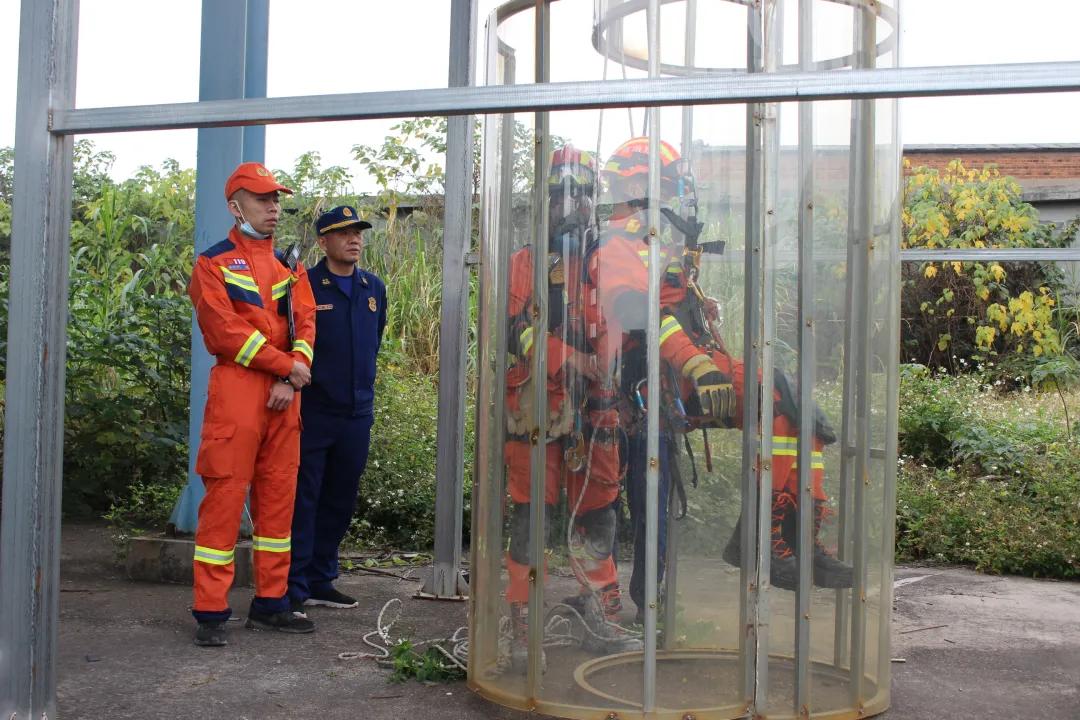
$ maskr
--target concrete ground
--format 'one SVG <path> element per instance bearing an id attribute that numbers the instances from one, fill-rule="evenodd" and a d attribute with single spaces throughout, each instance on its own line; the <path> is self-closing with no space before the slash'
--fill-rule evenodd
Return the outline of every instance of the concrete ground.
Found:
<path id="1" fill-rule="evenodd" d="M 538 715 L 504 709 L 475 695 L 461 684 L 388 683 L 388 671 L 369 660 L 339 661 L 338 653 L 367 650 L 360 637 L 375 627 L 377 613 L 389 597 L 400 597 L 405 605 L 395 636 L 412 630 L 417 637 L 445 636 L 465 623 L 465 604 L 411 600 L 418 582 L 368 574 L 352 574 L 340 579 L 341 588 L 364 599 L 354 611 L 311 610 L 319 630 L 307 637 L 248 631 L 238 622 L 230 623 L 230 646 L 217 649 L 196 648 L 191 642 L 190 590 L 186 587 L 129 582 L 114 560 L 106 531 L 101 526 L 65 525 L 62 556 L 58 676 L 58 710 L 61 718 L 155 719 L 196 717 L 208 720 L 270 720 L 300 718 L 385 720 L 437 716 L 441 719 L 521 719 Z M 894 624 L 893 662 L 892 709 L 881 717 L 891 720 L 970 719 L 1037 717 L 1080 720 L 1080 584 L 984 576 L 954 568 L 898 568 Z M 250 589 L 234 591 L 232 605 L 241 616 L 246 610 Z"/>

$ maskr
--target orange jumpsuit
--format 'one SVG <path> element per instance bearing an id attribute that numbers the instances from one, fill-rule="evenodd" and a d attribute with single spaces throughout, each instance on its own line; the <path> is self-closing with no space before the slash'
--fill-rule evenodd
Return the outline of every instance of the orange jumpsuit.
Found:
<path id="1" fill-rule="evenodd" d="M 188 289 L 208 352 L 216 356 L 216 364 L 211 370 L 204 419 L 195 470 L 202 476 L 206 491 L 200 506 L 195 540 L 193 613 L 200 622 L 227 619 L 230 613 L 227 597 L 234 575 L 234 554 L 244 503 L 250 489 L 255 573 L 256 597 L 277 601 L 285 596 L 290 558 L 290 536 L 299 454 L 299 394 L 283 412 L 266 407 L 272 385 L 289 374 L 296 360 L 311 365 L 315 328 L 315 304 L 304 268 L 292 275 L 274 254 L 272 240 L 253 240 L 233 228 L 227 238 L 198 256 Z M 288 322 L 284 312 L 286 288 L 292 285 L 296 339 L 289 345 Z"/>
<path id="2" fill-rule="evenodd" d="M 581 409 L 585 417 L 585 453 L 592 452 L 584 469 L 573 471 L 566 465 L 563 435 L 553 438 L 551 429 L 546 447 L 545 504 L 554 505 L 565 482 L 569 510 L 576 510 L 575 523 L 584 540 L 584 548 L 571 548 L 571 562 L 581 583 L 598 591 L 618 582 L 614 560 L 610 553 L 615 525 L 611 505 L 618 496 L 621 474 L 618 443 L 615 432 L 619 417 L 614 407 L 606 408 L 595 400 L 601 393 L 597 383 L 589 382 L 586 391 L 588 407 Z M 561 256 L 561 283 L 552 282 L 553 294 L 562 299 L 550 304 L 552 331 L 547 333 L 547 391 L 549 422 L 554 415 L 573 411 L 566 404 L 573 401 L 565 368 L 566 360 L 574 351 L 571 332 L 581 325 L 580 264 L 576 256 Z M 511 348 L 517 359 L 507 372 L 507 412 L 518 411 L 522 393 L 535 392 L 530 385 L 525 385 L 530 373 L 534 331 L 530 316 L 533 286 L 533 248 L 527 246 L 511 255 L 509 278 L 509 314 L 511 318 Z M 526 434 L 510 432 L 504 450 L 510 496 L 519 512 L 531 502 L 531 445 Z M 511 524 L 511 549 L 507 556 L 508 578 L 507 599 L 511 602 L 526 602 L 528 594 L 527 518 L 516 518 Z"/>
<path id="3" fill-rule="evenodd" d="M 594 255 L 590 264 L 590 277 L 596 286 L 597 303 L 607 319 L 608 333 L 614 333 L 620 316 L 625 316 L 625 304 L 636 302 L 644 309 L 648 291 L 648 245 L 644 240 L 644 228 L 636 216 L 621 221 L 613 220 L 614 232 Z M 680 374 L 687 361 L 702 353 L 708 353 L 719 370 L 730 378 L 736 395 L 735 427 L 741 427 L 744 389 L 743 363 L 717 350 L 707 350 L 696 343 L 691 331 L 681 325 L 676 316 L 679 306 L 686 300 L 688 292 L 683 260 L 683 247 L 664 244 L 659 251 L 664 270 L 661 281 L 660 302 L 661 306 L 660 351 L 661 360 L 669 364 Z M 772 480 L 774 492 L 786 491 L 797 495 L 798 477 L 796 465 L 797 423 L 783 415 L 775 414 L 772 425 L 773 439 Z M 813 496 L 821 501 L 827 499 L 823 489 L 824 467 L 822 457 L 823 442 L 816 436 L 813 440 L 812 474 Z M 689 382 L 684 380 L 679 391 L 685 398 L 693 391 Z M 774 391 L 774 400 L 779 401 L 780 393 Z"/>

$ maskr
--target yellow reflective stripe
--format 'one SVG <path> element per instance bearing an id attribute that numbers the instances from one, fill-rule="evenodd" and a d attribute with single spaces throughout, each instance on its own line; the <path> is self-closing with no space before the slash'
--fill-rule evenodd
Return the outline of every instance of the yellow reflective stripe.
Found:
<path id="1" fill-rule="evenodd" d="M 773 448 L 773 455 L 784 456 L 797 456 L 797 438 L 789 436 L 772 436 Z"/>
<path id="2" fill-rule="evenodd" d="M 682 329 L 680 324 L 674 316 L 668 315 L 662 322 L 660 328 L 659 342 L 661 345 L 676 332 Z"/>
<path id="3" fill-rule="evenodd" d="M 273 285 L 272 286 L 272 299 L 279 299 L 285 296 L 287 287 L 296 280 L 291 276 Z"/>
<path id="4" fill-rule="evenodd" d="M 247 339 L 235 357 L 235 362 L 243 366 L 247 367 L 258 351 L 267 340 L 257 329 Z"/>
<path id="5" fill-rule="evenodd" d="M 258 292 L 258 287 L 253 277 L 239 274 L 231 271 L 226 267 L 219 266 L 225 282 L 253 292 Z"/>
<path id="6" fill-rule="evenodd" d="M 291 537 L 279 538 L 262 537 L 253 535 L 253 550 L 257 551 L 276 552 L 289 552 L 291 549 Z"/>
<path id="7" fill-rule="evenodd" d="M 309 362 L 313 362 L 313 350 L 307 341 L 297 338 L 293 343 L 292 350 L 302 353 L 307 358 Z"/>
<path id="8" fill-rule="evenodd" d="M 519 340 L 522 350 L 523 355 L 527 354 L 531 349 L 533 344 L 534 328 L 532 327 L 527 327 L 520 335 Z"/>
<path id="9" fill-rule="evenodd" d="M 225 551 L 203 546 L 195 545 L 194 560 L 214 565 L 227 565 L 232 563 L 234 559 L 234 550 L 229 550 Z"/>

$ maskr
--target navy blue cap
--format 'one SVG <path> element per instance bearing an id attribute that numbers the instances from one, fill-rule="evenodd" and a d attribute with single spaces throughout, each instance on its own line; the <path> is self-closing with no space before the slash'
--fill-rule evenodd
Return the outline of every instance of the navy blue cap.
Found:
<path id="1" fill-rule="evenodd" d="M 350 206 L 338 206 L 320 215 L 315 223 L 317 233 L 321 236 L 333 231 L 356 225 L 361 230 L 372 228 L 372 224 L 360 218 L 355 208 Z"/>

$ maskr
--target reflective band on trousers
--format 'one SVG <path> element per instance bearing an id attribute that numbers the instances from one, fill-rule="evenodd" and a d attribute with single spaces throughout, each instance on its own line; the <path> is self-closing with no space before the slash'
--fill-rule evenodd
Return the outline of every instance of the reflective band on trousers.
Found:
<path id="1" fill-rule="evenodd" d="M 278 552 L 287 552 L 291 551 L 291 537 L 280 538 L 276 538 L 253 536 L 253 548 L 255 551 Z"/>
<path id="2" fill-rule="evenodd" d="M 307 341 L 298 338 L 293 343 L 292 350 L 303 354 L 307 358 L 309 362 L 313 362 L 313 351 L 310 345 Z"/>
<path id="3" fill-rule="evenodd" d="M 797 457 L 798 452 L 797 448 L 798 438 L 790 436 L 773 436 L 773 455 L 788 456 Z M 823 452 L 814 449 L 811 454 L 811 470 L 824 469 Z M 797 467 L 797 463 L 792 467 Z"/>
<path id="4" fill-rule="evenodd" d="M 660 328 L 659 342 L 661 345 L 676 332 L 681 329 L 681 326 L 677 319 L 673 316 L 669 315 L 662 322 Z"/>
<path id="5" fill-rule="evenodd" d="M 195 545 L 194 560 L 214 565 L 227 565 L 233 563 L 234 557 L 234 550 L 220 550 L 203 546 Z"/>
<path id="6" fill-rule="evenodd" d="M 235 362 L 243 366 L 247 367 L 258 351 L 266 341 L 266 338 L 256 329 L 247 339 L 240 349 L 235 358 Z"/>

